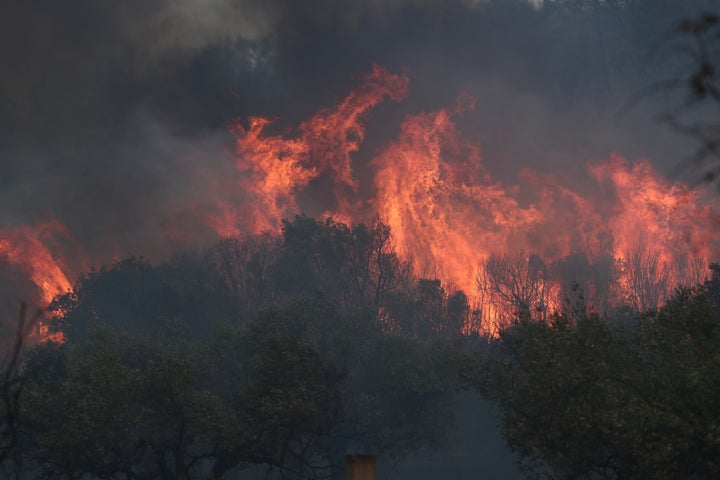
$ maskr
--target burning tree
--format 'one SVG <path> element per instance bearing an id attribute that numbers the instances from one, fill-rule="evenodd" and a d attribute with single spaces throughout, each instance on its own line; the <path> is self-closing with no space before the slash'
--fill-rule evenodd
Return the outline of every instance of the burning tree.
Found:
<path id="1" fill-rule="evenodd" d="M 621 259 L 618 262 L 619 275 L 622 283 L 625 300 L 632 308 L 642 312 L 651 310 L 660 306 L 671 294 L 676 285 L 672 284 L 673 276 L 671 270 L 672 266 L 664 263 L 658 253 L 646 250 L 635 249 L 627 260 Z"/>
<path id="2" fill-rule="evenodd" d="M 492 255 L 483 266 L 482 272 L 477 281 L 477 287 L 485 302 L 483 309 L 488 317 L 494 318 L 494 329 L 498 330 L 518 318 L 530 317 L 545 321 L 558 305 L 558 289 L 556 283 L 550 276 L 549 269 L 540 256 L 535 254 L 527 255 L 521 252 L 514 255 Z"/>

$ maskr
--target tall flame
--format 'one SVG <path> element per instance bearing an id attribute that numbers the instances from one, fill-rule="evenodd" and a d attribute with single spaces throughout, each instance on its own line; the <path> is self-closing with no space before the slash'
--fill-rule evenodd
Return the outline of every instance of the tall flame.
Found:
<path id="1" fill-rule="evenodd" d="M 452 119 L 453 115 L 462 112 L 462 107 L 451 112 L 444 110 L 407 117 L 403 123 L 400 138 L 373 160 L 377 197 L 371 201 L 381 220 L 391 226 L 400 254 L 407 258 L 415 258 L 417 272 L 436 275 L 460 288 L 472 293 L 480 265 L 495 251 L 500 252 L 522 246 L 517 234 L 540 222 L 543 214 L 533 206 L 521 208 L 502 186 L 496 182 L 485 172 L 478 147 L 467 142 L 460 135 Z"/>
<path id="2" fill-rule="evenodd" d="M 70 236 L 67 230 L 60 222 L 52 221 L 32 226 L 22 226 L 0 230 L 0 264 L 6 263 L 25 274 L 37 288 L 38 302 L 43 308 L 48 306 L 55 297 L 70 291 L 72 287 L 61 261 L 53 254 L 48 246 L 56 236 Z M 41 339 L 62 340 L 62 335 L 54 336 L 50 334 L 46 325 L 41 321 L 38 331 Z"/>
<path id="3" fill-rule="evenodd" d="M 300 210 L 296 195 L 322 174 L 329 174 L 333 181 L 336 206 L 326 212 L 347 222 L 371 221 L 374 216 L 391 227 L 399 254 L 413 262 L 417 275 L 439 277 L 450 285 L 464 290 L 478 303 L 485 303 L 485 316 L 501 315 L 501 296 L 529 303 L 542 310 L 557 308 L 562 289 L 552 266 L 579 252 L 589 268 L 599 269 L 609 258 L 620 279 L 612 300 L 632 301 L 640 308 L 651 308 L 662 302 L 676 283 L 694 283 L 703 279 L 703 267 L 718 254 L 716 202 L 701 190 L 666 182 L 645 160 L 631 163 L 614 153 L 608 161 L 591 165 L 587 169 L 596 186 L 595 191 L 581 193 L 554 176 L 525 169 L 521 174 L 522 187 L 535 201 L 522 203 L 518 199 L 519 186 L 506 186 L 492 177 L 484 166 L 480 148 L 460 135 L 455 118 L 474 107 L 474 99 L 463 94 L 453 108 L 408 115 L 402 123 L 400 135 L 372 159 L 375 195 L 359 207 L 354 197 L 358 185 L 352 171 L 352 158 L 364 137 L 363 121 L 371 108 L 387 97 L 398 100 L 407 94 L 408 80 L 376 66 L 360 87 L 335 108 L 322 110 L 300 124 L 292 137 L 264 134 L 270 120 L 252 117 L 247 128 L 238 123 L 232 128 L 237 138 L 236 164 L 243 176 L 242 187 L 251 192 L 254 200 L 245 205 L 240 220 L 248 219 L 246 231 L 278 230 L 282 218 Z M 642 276 L 665 277 L 666 290 L 639 300 L 630 292 Z M 500 273 L 520 284 L 497 287 L 488 298 L 482 279 L 503 283 Z M 588 289 L 601 290 L 599 279 Z M 532 294 L 545 300 L 522 299 Z"/>
<path id="4" fill-rule="evenodd" d="M 320 175 L 328 173 L 334 182 L 334 195 L 338 205 L 333 214 L 349 218 L 353 204 L 346 190 L 356 191 L 357 183 L 353 175 L 351 154 L 357 151 L 366 134 L 362 121 L 370 110 L 386 98 L 400 100 L 407 94 L 408 80 L 406 76 L 390 74 L 386 69 L 374 65 L 372 72 L 366 76 L 360 88 L 350 93 L 339 106 L 320 111 L 298 126 L 296 138 L 287 139 L 279 135 L 266 135 L 265 130 L 272 123 L 268 118 L 253 117 L 246 128 L 239 122 L 233 125 L 232 130 L 236 134 L 237 153 L 236 160 L 238 169 L 246 175 L 240 180 L 238 187 L 250 192 L 249 208 L 239 209 L 232 215 L 224 215 L 225 222 L 213 222 L 217 231 L 227 233 L 239 222 L 248 230 L 254 233 L 278 229 L 283 218 L 299 211 L 295 195 Z"/>
<path id="5" fill-rule="evenodd" d="M 541 316 L 557 308 L 568 291 L 568 280 L 582 280 L 584 292 L 599 306 L 624 302 L 641 309 L 660 306 L 678 283 L 691 284 L 702 280 L 708 264 L 718 257 L 718 199 L 702 190 L 665 181 L 646 160 L 630 162 L 615 153 L 606 161 L 588 165 L 585 189 L 557 175 L 522 169 L 516 185 L 504 185 L 484 166 L 481 148 L 463 136 L 456 123 L 476 107 L 474 99 L 462 94 L 453 107 L 406 115 L 397 138 L 385 145 L 370 162 L 372 185 L 361 185 L 352 165 L 365 137 L 365 122 L 371 110 L 386 99 L 401 101 L 408 93 L 408 76 L 394 74 L 377 65 L 337 106 L 322 109 L 283 134 L 271 132 L 271 119 L 256 117 L 234 123 L 229 130 L 235 135 L 234 173 L 213 180 L 212 214 L 200 214 L 201 220 L 220 236 L 280 231 L 283 219 L 302 210 L 298 196 L 312 189 L 318 179 L 331 182 L 331 198 L 325 213 L 349 224 L 379 220 L 390 226 L 398 255 L 411 262 L 418 276 L 440 278 L 450 287 L 464 290 L 482 313 L 485 322 L 501 322 L 521 306 Z M 39 225 L 0 230 L 0 259 L 25 273 L 37 287 L 42 305 L 72 288 L 64 267 L 49 247 L 53 236 L 70 234 L 58 221 Z M 172 234 L 182 236 L 182 226 Z"/>
<path id="6" fill-rule="evenodd" d="M 689 255 L 710 259 L 717 232 L 712 226 L 717 224 L 717 217 L 709 205 L 702 205 L 703 191 L 690 189 L 687 185 L 672 185 L 658 175 L 647 161 L 641 161 L 631 165 L 619 155 L 613 155 L 608 162 L 589 167 L 590 172 L 603 186 L 609 186 L 616 199 L 614 211 L 610 212 L 608 229 L 614 234 L 614 253 L 617 258 L 628 258 L 639 246 L 648 246 L 657 252 L 663 262 L 670 263 Z"/>

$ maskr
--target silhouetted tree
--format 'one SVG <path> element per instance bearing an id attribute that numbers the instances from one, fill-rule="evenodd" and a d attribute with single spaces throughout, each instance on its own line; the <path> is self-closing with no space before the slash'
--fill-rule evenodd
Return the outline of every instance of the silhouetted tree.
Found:
<path id="1" fill-rule="evenodd" d="M 720 372 L 717 350 L 720 345 L 720 316 L 707 296 L 705 286 L 692 289 L 682 289 L 659 311 L 636 317 L 634 323 L 623 323 L 623 327 L 586 309 L 583 304 L 545 321 L 524 317 L 499 332 L 499 337 L 482 353 L 478 368 L 468 377 L 484 394 L 498 402 L 502 413 L 502 432 L 510 447 L 519 454 L 521 464 L 529 473 L 556 478 L 712 478 L 720 474 L 720 438 L 717 433 L 720 410 L 715 398 Z"/>
<path id="2" fill-rule="evenodd" d="M 1 398 L 0 409 L 0 470 L 5 478 L 22 478 L 24 464 L 26 459 L 25 440 L 22 436 L 22 429 L 21 410 L 26 381 L 23 369 L 24 355 L 28 339 L 42 316 L 40 309 L 29 318 L 27 314 L 27 304 L 21 301 L 16 326 L 14 342 L 10 345 L 5 353 L 1 366 L 0 391 Z"/>
<path id="3" fill-rule="evenodd" d="M 215 266 L 204 258 L 192 253 L 186 253 L 175 257 L 168 262 L 155 266 L 142 258 L 130 257 L 89 272 L 80 277 L 72 292 L 57 298 L 48 308 L 56 314 L 53 321 L 53 328 L 62 331 L 70 343 L 80 341 L 98 326 L 107 325 L 119 331 L 136 333 L 152 331 L 168 321 L 179 321 L 187 325 L 193 333 L 201 337 L 212 331 L 213 327 L 222 323 L 237 323 L 241 315 L 236 298 L 236 292 L 230 290 Z"/>
<path id="4" fill-rule="evenodd" d="M 42 345 L 32 353 L 28 365 L 27 401 L 23 406 L 24 423 L 35 439 L 34 458 L 42 478 L 76 478 L 88 475 L 104 478 L 147 478 L 170 479 L 215 478 L 217 467 L 215 452 L 224 443 L 234 425 L 231 405 L 210 391 L 198 388 L 199 376 L 193 350 L 176 339 L 169 341 L 167 335 L 163 340 L 119 335 L 108 328 L 94 331 L 85 341 L 73 346 Z M 240 459 L 236 459 L 227 468 L 237 465 Z M 48 376 L 47 365 L 53 366 Z"/>
<path id="5" fill-rule="evenodd" d="M 679 88 L 685 97 L 683 102 L 662 116 L 663 120 L 675 130 L 696 140 L 699 146 L 690 159 L 691 168 L 699 170 L 705 181 L 714 182 L 720 172 L 718 161 L 720 157 L 720 123 L 718 123 L 718 107 L 720 103 L 720 84 L 717 71 L 720 51 L 720 19 L 716 13 L 707 12 L 701 15 L 680 21 L 670 39 L 674 44 L 675 49 L 683 55 L 685 61 L 689 61 L 689 65 L 685 65 L 684 74 L 678 78 L 671 79 L 666 83 L 672 88 Z"/>
<path id="6" fill-rule="evenodd" d="M 595 258 L 591 262 L 588 256 L 582 252 L 575 252 L 552 263 L 550 267 L 552 277 L 558 281 L 560 289 L 560 295 L 565 303 L 574 304 L 580 300 L 579 295 L 582 295 L 582 301 L 590 308 L 599 312 L 607 312 L 611 310 L 613 305 L 617 305 L 619 292 L 617 280 L 617 267 L 615 259 L 608 254 Z"/>
<path id="7" fill-rule="evenodd" d="M 272 277 L 272 270 L 278 259 L 281 239 L 271 233 L 253 236 L 224 238 L 210 248 L 207 254 L 210 263 L 220 272 L 228 287 L 236 296 L 239 307 L 249 315 L 253 315 L 262 308 L 270 306 L 275 299 L 276 293 Z"/>
<path id="8" fill-rule="evenodd" d="M 420 342 L 410 336 L 387 332 L 386 327 L 371 309 L 352 313 L 345 312 L 331 299 L 319 297 L 299 297 L 283 307 L 265 312 L 251 326 L 254 338 L 274 337 L 294 338 L 316 351 L 324 363 L 345 372 L 347 376 L 343 389 L 342 415 L 329 434 L 319 438 L 319 443 L 335 475 L 340 474 L 343 460 L 350 447 L 376 452 L 386 457 L 400 457 L 429 445 L 436 445 L 444 439 L 450 425 L 453 389 L 456 384 L 455 349 L 449 344 Z"/>
<path id="9" fill-rule="evenodd" d="M 386 303 L 382 307 L 382 319 L 394 332 L 406 335 L 418 340 L 431 341 L 443 338 L 457 338 L 462 335 L 470 320 L 471 314 L 469 303 L 466 295 L 460 289 L 449 295 L 439 279 L 419 279 L 412 288 L 400 291 L 388 296 Z"/>
<path id="10" fill-rule="evenodd" d="M 283 220 L 283 241 L 281 251 L 274 272 L 278 290 L 286 295 L 322 293 L 330 297 L 337 298 L 344 308 L 357 308 L 363 306 L 379 307 L 389 293 L 409 284 L 410 264 L 400 261 L 394 251 L 389 227 L 377 221 L 371 226 L 361 224 L 351 227 L 329 218 L 323 222 L 300 215 L 291 220 Z"/>
<path id="11" fill-rule="evenodd" d="M 557 300 L 557 292 L 553 291 L 554 283 L 547 266 L 540 256 L 534 254 L 529 256 L 521 252 L 515 255 L 493 255 L 484 264 L 477 282 L 478 290 L 485 294 L 484 298 L 497 310 L 496 314 L 501 317 L 494 320 L 498 329 L 518 315 L 530 316 L 544 320 L 548 318 L 552 302 Z"/>
<path id="12" fill-rule="evenodd" d="M 276 331 L 247 329 L 228 329 L 202 343 L 190 342 L 181 325 L 168 325 L 167 330 L 148 336 L 130 336 L 105 328 L 93 331 L 86 339 L 73 345 L 42 344 L 32 351 L 27 363 L 26 395 L 22 407 L 22 424 L 35 443 L 29 455 L 41 478 L 78 478 L 89 475 L 101 478 L 215 479 L 251 465 L 262 465 L 282 473 L 283 478 L 314 478 L 327 474 L 328 463 L 318 439 L 333 432 L 344 404 L 341 395 L 345 373 L 325 364 L 314 350 L 299 339 Z"/>

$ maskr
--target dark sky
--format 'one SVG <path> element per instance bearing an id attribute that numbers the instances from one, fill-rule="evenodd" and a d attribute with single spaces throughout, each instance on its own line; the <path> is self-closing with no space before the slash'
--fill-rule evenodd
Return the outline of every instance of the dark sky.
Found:
<path id="1" fill-rule="evenodd" d="M 232 138 L 225 129 L 232 120 L 253 115 L 277 117 L 277 129 L 292 126 L 318 109 L 338 102 L 375 63 L 410 76 L 410 94 L 401 104 L 383 104 L 369 117 L 367 140 L 356 160 L 361 163 L 396 134 L 404 114 L 450 106 L 461 92 L 477 97 L 477 108 L 459 120 L 464 134 L 481 145 L 489 171 L 510 182 L 522 166 L 581 175 L 587 162 L 601 160 L 615 151 L 632 158 L 648 157 L 664 172 L 691 150 L 691 143 L 659 126 L 654 115 L 677 99 L 672 93 L 662 93 L 623 108 L 655 82 L 677 74 L 678 63 L 661 40 L 678 20 L 718 3 L 710 0 L 554 1 L 539 7 L 522 0 L 103 0 L 2 0 L 0 10 L 0 228 L 58 219 L 66 225 L 92 256 L 139 254 L 154 255 L 164 251 L 166 222 L 183 222 L 223 174 L 232 168 Z"/>

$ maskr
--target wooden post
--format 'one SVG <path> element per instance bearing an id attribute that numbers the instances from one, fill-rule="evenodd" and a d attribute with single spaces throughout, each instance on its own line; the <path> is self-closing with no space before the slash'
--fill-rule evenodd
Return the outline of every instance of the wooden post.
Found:
<path id="1" fill-rule="evenodd" d="M 359 454 L 346 455 L 345 470 L 345 480 L 376 480 L 376 460 L 375 455 Z"/>

